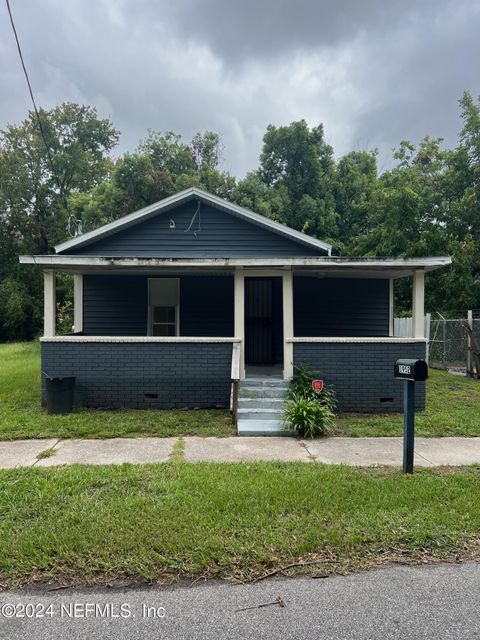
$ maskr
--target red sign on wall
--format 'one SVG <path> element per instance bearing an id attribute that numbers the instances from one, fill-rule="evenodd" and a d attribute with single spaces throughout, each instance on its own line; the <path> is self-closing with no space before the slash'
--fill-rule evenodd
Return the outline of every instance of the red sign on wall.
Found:
<path id="1" fill-rule="evenodd" d="M 315 393 L 319 393 L 322 392 L 324 385 L 324 381 L 320 379 L 318 380 L 312 380 L 312 389 Z"/>

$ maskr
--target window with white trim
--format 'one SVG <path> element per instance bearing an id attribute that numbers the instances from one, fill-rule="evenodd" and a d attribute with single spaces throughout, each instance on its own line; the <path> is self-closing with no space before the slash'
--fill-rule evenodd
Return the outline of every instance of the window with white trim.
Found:
<path id="1" fill-rule="evenodd" d="M 149 297 L 148 335 L 153 336 L 179 336 L 179 278 L 151 278 L 148 281 Z"/>

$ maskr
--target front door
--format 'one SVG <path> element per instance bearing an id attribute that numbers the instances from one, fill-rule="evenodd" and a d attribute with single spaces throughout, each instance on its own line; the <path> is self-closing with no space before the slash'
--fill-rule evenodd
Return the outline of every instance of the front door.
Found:
<path id="1" fill-rule="evenodd" d="M 252 365 L 259 365 L 274 364 L 274 325 L 273 282 L 272 278 L 255 277 L 245 279 L 245 363 Z"/>

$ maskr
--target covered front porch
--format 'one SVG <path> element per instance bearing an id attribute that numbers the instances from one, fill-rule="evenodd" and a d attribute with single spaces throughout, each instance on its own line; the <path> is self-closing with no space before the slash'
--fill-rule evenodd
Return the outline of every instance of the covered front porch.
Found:
<path id="1" fill-rule="evenodd" d="M 165 259 L 103 258 L 59 255 L 34 258 L 37 264 L 44 262 L 45 300 L 45 322 L 42 343 L 42 370 L 46 376 L 76 376 L 78 406 L 150 408 L 230 406 L 232 378 L 241 380 L 261 370 L 277 372 L 286 380 L 291 378 L 295 364 L 307 363 L 335 387 L 341 411 L 392 411 L 401 409 L 401 385 L 392 377 L 393 361 L 400 357 L 426 357 L 424 330 L 424 272 L 442 265 L 447 259 L 440 258 L 381 260 L 322 257 L 270 259 Z M 413 335 L 410 339 L 393 337 L 393 282 L 399 277 L 413 278 Z M 74 327 L 71 335 L 56 336 L 56 270 L 74 275 Z M 424 389 L 418 384 L 418 407 L 424 404 Z"/>

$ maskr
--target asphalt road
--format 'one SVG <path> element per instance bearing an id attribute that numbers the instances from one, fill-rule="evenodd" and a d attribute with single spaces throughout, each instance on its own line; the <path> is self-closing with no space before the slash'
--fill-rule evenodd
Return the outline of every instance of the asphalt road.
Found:
<path id="1" fill-rule="evenodd" d="M 442 640 L 480 638 L 480 563 L 472 562 L 459 565 L 442 565 L 413 568 L 397 567 L 347 576 L 322 579 L 303 578 L 287 579 L 272 579 L 252 585 L 235 586 L 225 583 L 198 583 L 191 587 L 118 589 L 73 589 L 49 592 L 44 589 L 0 593 L 0 638 L 9 640 L 96 639 L 108 640 L 197 639 L 266 638 L 270 640 L 317 639 L 387 640 L 397 638 Z M 278 596 L 282 597 L 287 606 L 276 605 L 240 611 L 236 609 L 275 601 Z M 16 614 L 33 615 L 43 611 L 45 618 L 6 618 L 12 611 L 12 604 Z M 51 604 L 50 611 L 41 608 Z M 22 609 L 21 604 L 34 605 Z"/>

